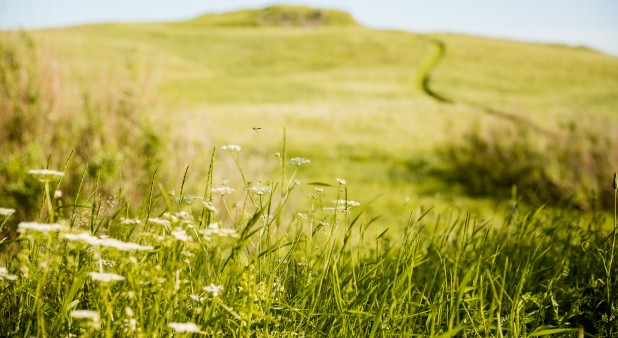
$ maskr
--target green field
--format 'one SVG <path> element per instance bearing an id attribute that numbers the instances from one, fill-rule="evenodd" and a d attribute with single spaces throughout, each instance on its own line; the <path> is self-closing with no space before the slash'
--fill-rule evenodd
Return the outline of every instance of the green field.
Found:
<path id="1" fill-rule="evenodd" d="M 158 336 L 171 333 L 170 322 L 197 322 L 203 335 L 286 337 L 356 336 L 521 337 L 552 335 L 609 337 L 617 331 L 616 309 L 615 218 L 611 175 L 618 170 L 618 58 L 585 48 L 517 42 L 451 34 L 425 34 L 369 29 L 358 24 L 346 13 L 291 7 L 202 16 L 185 22 L 89 25 L 27 32 L 35 48 L 25 50 L 39 68 L 10 67 L 19 56 L 1 64 L 4 95 L 0 100 L 7 126 L 36 125 L 29 137 L 17 142 L 7 127 L 0 137 L 15 143 L 0 145 L 7 157 L 0 162 L 0 207 L 18 209 L 6 222 L 10 229 L 0 261 L 10 269 L 4 276 L 0 270 L 0 287 L 16 298 L 2 312 L 0 333 L 17 335 Z M 27 173 L 27 165 L 66 171 L 59 187 L 67 196 L 55 197 Z M 152 247 L 127 256 L 103 245 L 103 235 Z M 37 222 L 63 224 L 55 231 L 15 230 L 19 222 L 38 217 Z M 214 220 L 239 236 L 209 241 L 203 233 Z M 463 160 L 450 167 L 444 151 L 462 145 L 471 145 Z M 87 307 L 101 317 L 81 327 L 70 311 Z M 92 272 L 107 270 L 127 277 L 117 284 L 98 283 Z M 359 201 L 360 207 L 338 209 L 334 216 L 322 208 L 340 199 Z M 196 195 L 214 203 L 216 213 L 201 204 L 183 205 L 185 195 Z M 212 187 L 234 187 L 232 196 L 213 196 Z M 199 293 L 212 282 L 225 288 L 222 298 L 210 291 Z M 100 237 L 87 240 L 70 240 L 80 230 Z M 298 168 L 286 162 L 296 156 L 312 161 Z M 240 153 L 226 154 L 220 147 L 230 144 L 242 146 Z M 513 167 L 521 167 L 513 181 L 499 181 Z M 262 196 L 246 187 L 268 186 L 272 191 Z M 0 37 L 8 45 L 19 35 L 9 31 Z M 491 139 L 488 144 L 471 142 L 470 134 Z M 467 175 L 466 163 L 480 170 L 468 173 L 474 184 L 460 178 Z M 148 224 L 151 217 L 167 224 L 163 229 Z M 549 200 L 559 193 L 571 205 Z M 113 260 L 115 268 L 102 267 L 102 260 Z M 183 211 L 190 213 L 190 221 L 174 214 Z M 155 280 L 138 292 L 143 279 Z M 35 119 L 16 120 L 20 112 Z M 482 174 L 486 166 L 496 175 Z"/>
<path id="2" fill-rule="evenodd" d="M 407 199 L 430 204 L 449 196 L 435 179 L 409 169 L 411 161 L 430 159 L 436 145 L 452 139 L 476 122 L 491 126 L 495 118 L 484 112 L 488 108 L 526 119 L 543 128 L 551 129 L 571 121 L 595 122 L 614 130 L 618 125 L 618 59 L 588 49 L 522 43 L 453 35 L 425 35 L 403 32 L 374 30 L 355 25 L 315 27 L 227 27 L 213 19 L 228 22 L 219 16 L 208 16 L 193 21 L 174 23 L 96 25 L 32 32 L 74 79 L 85 82 L 102 78 L 109 82 L 109 70 L 136 58 L 160 91 L 159 123 L 168 125 L 183 138 L 209 150 L 213 145 L 236 143 L 247 149 L 247 156 L 268 152 L 280 146 L 284 127 L 287 133 L 289 153 L 312 159 L 309 179 L 330 182 L 345 175 L 365 202 L 382 195 L 375 203 L 378 211 Z M 207 151 L 176 149 L 181 155 L 176 163 L 202 166 L 208 158 Z M 429 72 L 431 89 L 454 101 L 449 104 L 440 102 L 427 95 L 419 84 L 423 76 Z M 434 40 L 441 41 L 446 48 L 442 61 L 430 69 L 435 53 Z M 452 202 L 471 206 L 464 196 L 455 196 Z M 257 176 L 269 168 L 255 168 Z"/>

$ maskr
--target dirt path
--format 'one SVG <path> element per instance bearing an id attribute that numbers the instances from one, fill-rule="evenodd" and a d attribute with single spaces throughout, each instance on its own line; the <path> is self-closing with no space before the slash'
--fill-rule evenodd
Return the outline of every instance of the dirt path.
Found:
<path id="1" fill-rule="evenodd" d="M 497 117 L 525 127 L 533 131 L 546 136 L 554 136 L 554 133 L 519 115 L 496 110 L 489 107 L 473 104 L 466 102 L 458 102 L 443 94 L 437 92 L 431 88 L 431 81 L 433 73 L 446 56 L 447 50 L 447 46 L 445 42 L 435 38 L 426 36 L 420 38 L 431 45 L 431 50 L 429 55 L 421 67 L 417 77 L 417 84 L 420 90 L 430 97 L 441 103 L 450 104 L 465 104 L 480 110 L 489 115 Z"/>

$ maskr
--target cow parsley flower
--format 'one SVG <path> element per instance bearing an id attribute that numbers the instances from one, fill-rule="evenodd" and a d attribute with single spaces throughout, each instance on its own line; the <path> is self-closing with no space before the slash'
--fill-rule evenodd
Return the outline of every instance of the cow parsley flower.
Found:
<path id="1" fill-rule="evenodd" d="M 15 214 L 15 209 L 8 208 L 4 208 L 0 207 L 0 216 L 11 216 L 14 212 Z"/>
<path id="2" fill-rule="evenodd" d="M 178 240 L 186 242 L 193 240 L 191 236 L 187 234 L 185 230 L 181 228 L 176 228 L 171 234 L 173 235 L 172 236 Z"/>
<path id="3" fill-rule="evenodd" d="M 149 218 L 148 221 L 150 223 L 162 226 L 167 227 L 171 226 L 171 222 L 169 220 L 160 218 Z"/>
<path id="4" fill-rule="evenodd" d="M 217 213 L 217 210 L 214 204 L 210 201 L 204 201 L 203 204 L 204 207 L 208 210 L 214 213 Z"/>
<path id="5" fill-rule="evenodd" d="M 288 163 L 292 165 L 300 166 L 302 165 L 309 164 L 311 161 L 307 159 L 305 159 L 301 157 L 293 157 L 295 158 L 291 158 Z"/>
<path id="6" fill-rule="evenodd" d="M 18 277 L 9 273 L 6 267 L 0 267 L 0 280 L 4 279 L 9 280 L 17 280 Z"/>
<path id="7" fill-rule="evenodd" d="M 90 277 L 95 281 L 100 281 L 98 282 L 107 283 L 117 281 L 121 281 L 127 279 L 123 276 L 122 276 L 112 273 L 107 273 L 89 272 Z"/>
<path id="8" fill-rule="evenodd" d="M 64 176 L 64 173 L 59 171 L 46 169 L 32 169 L 28 171 L 28 174 L 32 175 L 39 180 L 39 181 L 44 183 L 53 181 L 58 179 Z"/>
<path id="9" fill-rule="evenodd" d="M 221 195 L 222 196 L 228 194 L 230 194 L 236 190 L 232 188 L 224 186 L 224 187 L 213 188 L 212 191 L 213 194 Z"/>
<path id="10" fill-rule="evenodd" d="M 343 200 L 339 199 L 341 200 L 333 200 L 332 203 L 333 203 L 339 206 L 339 205 L 343 206 L 352 207 L 360 206 L 360 203 L 357 202 L 352 200 Z"/>
<path id="11" fill-rule="evenodd" d="M 68 240 L 71 241 L 83 242 L 95 246 L 100 246 L 105 247 L 114 248 L 121 251 L 150 251 L 155 248 L 151 246 L 143 246 L 136 243 L 126 242 L 121 241 L 113 238 L 101 238 L 91 235 L 87 233 L 81 233 L 79 234 L 64 234 L 63 237 Z"/>
<path id="12" fill-rule="evenodd" d="M 240 236 L 238 234 L 234 229 L 220 228 L 218 222 L 215 222 L 208 225 L 208 227 L 200 231 L 200 232 L 204 237 L 206 241 L 211 241 L 213 236 L 226 237 L 232 237 L 236 238 Z"/>
<path id="13" fill-rule="evenodd" d="M 203 287 L 203 290 L 213 295 L 213 297 L 217 297 L 218 295 L 224 288 L 222 285 L 216 285 L 212 283 L 211 284 L 205 287 Z"/>
<path id="14" fill-rule="evenodd" d="M 176 200 L 177 203 L 182 204 L 191 205 L 194 201 L 204 199 L 200 196 L 190 195 L 185 195 L 181 197 L 177 197 Z"/>
<path id="15" fill-rule="evenodd" d="M 200 330 L 199 326 L 194 323 L 189 322 L 185 323 L 181 323 L 171 322 L 173 323 L 168 323 L 168 327 L 172 328 L 175 332 L 183 333 L 194 332 L 200 332 Z"/>
<path id="16" fill-rule="evenodd" d="M 249 187 L 251 188 L 246 188 L 246 190 L 250 191 L 258 195 L 262 195 L 269 194 L 271 193 L 272 189 L 266 186 L 257 185 L 259 186 Z"/>
<path id="17" fill-rule="evenodd" d="M 222 151 L 227 152 L 236 152 L 236 153 L 240 152 L 242 148 L 240 146 L 231 144 L 232 145 L 226 145 L 221 147 Z"/>
<path id="18" fill-rule="evenodd" d="M 71 311 L 69 315 L 73 318 L 80 320 L 85 320 L 89 321 L 91 326 L 96 328 L 100 326 L 100 316 L 98 312 L 89 310 L 73 310 L 75 311 Z"/>
<path id="19" fill-rule="evenodd" d="M 137 218 L 129 218 L 121 217 L 120 220 L 121 224 L 124 225 L 137 225 L 141 223 L 141 221 Z"/>
<path id="20" fill-rule="evenodd" d="M 346 185 L 347 182 L 343 179 L 339 178 L 336 179 L 338 183 L 342 185 Z"/>
<path id="21" fill-rule="evenodd" d="M 21 222 L 18 226 L 18 231 L 23 232 L 29 230 L 46 233 L 49 232 L 57 232 L 65 229 L 65 226 L 56 223 L 52 224 L 46 224 L 34 222 Z"/>

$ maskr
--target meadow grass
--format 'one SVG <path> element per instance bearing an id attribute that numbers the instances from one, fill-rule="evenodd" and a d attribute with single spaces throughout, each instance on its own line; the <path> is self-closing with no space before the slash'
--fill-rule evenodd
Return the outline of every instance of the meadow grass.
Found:
<path id="1" fill-rule="evenodd" d="M 242 171 L 243 148 L 232 145 L 213 150 L 209 172 L 197 184 L 184 179 L 179 187 L 166 189 L 154 177 L 139 208 L 125 203 L 120 195 L 111 200 L 94 192 L 82 192 L 75 201 L 65 201 L 44 189 L 39 220 L 19 223 L 19 236 L 13 240 L 3 239 L 0 278 L 2 301 L 0 333 L 4 336 L 115 336 L 140 337 L 169 335 L 194 336 L 319 337 L 323 336 L 392 337 L 428 336 L 437 337 L 528 337 L 557 335 L 567 337 L 612 337 L 616 331 L 616 301 L 615 230 L 610 233 L 602 227 L 604 220 L 567 211 L 525 210 L 511 209 L 503 225 L 459 212 L 443 213 L 428 221 L 432 208 L 413 211 L 404 227 L 381 228 L 379 218 L 368 218 L 349 192 L 349 182 L 335 177 L 326 182 L 304 184 L 304 170 L 314 163 L 300 157 L 290 158 L 284 145 L 275 160 L 276 173 L 259 182 Z M 238 182 L 216 182 L 215 154 L 237 167 Z M 32 171 L 33 179 L 62 187 L 63 172 Z M 298 198 L 308 207 L 298 209 L 291 207 Z M 204 191 L 199 196 L 186 194 L 191 188 Z"/>
<path id="2" fill-rule="evenodd" d="M 432 189 L 445 183 L 439 176 L 408 169 L 420 162 L 430 166 L 436 164 L 435 148 L 445 143 L 455 143 L 477 122 L 491 128 L 503 120 L 486 113 L 489 108 L 531 121 L 542 128 L 552 131 L 571 121 L 581 122 L 581 115 L 612 130 L 616 125 L 617 58 L 586 49 L 523 43 L 444 34 L 417 34 L 369 29 L 359 26 L 289 27 L 254 27 L 250 24 L 222 25 L 223 15 L 216 20 L 207 17 L 192 21 L 168 23 L 92 25 L 31 32 L 44 48 L 50 50 L 74 80 L 87 83 L 96 74 L 105 73 L 126 62 L 127 56 L 137 56 L 158 84 L 160 109 L 152 115 L 156 124 L 173 126 L 170 132 L 176 134 L 169 146 L 177 158 L 172 162 L 192 165 L 191 174 L 199 176 L 198 168 L 206 168 L 199 151 L 233 139 L 248 145 L 245 152 L 259 163 L 266 150 L 277 146 L 282 128 L 292 135 L 289 151 L 307 154 L 321 170 L 311 170 L 311 180 L 322 180 L 325 173 L 341 174 L 345 170 L 358 195 L 376 197 L 376 214 L 391 210 L 385 217 L 405 211 L 402 201 L 458 204 L 466 208 L 481 206 L 487 212 L 493 209 L 492 205 L 457 192 L 462 189 Z M 420 84 L 429 71 L 430 89 L 452 101 L 451 105 L 442 103 L 426 95 Z M 435 55 L 434 40 L 444 44 L 444 57 L 433 69 L 426 69 Z M 178 179 L 181 171 L 167 170 Z"/>
<path id="3" fill-rule="evenodd" d="M 456 148 L 477 122 L 490 131 L 505 122 L 499 114 L 530 122 L 550 135 L 584 114 L 601 140 L 616 126 L 617 59 L 590 50 L 483 39 L 463 36 L 377 31 L 350 24 L 334 27 L 227 27 L 228 16 L 177 23 L 111 24 L 36 31 L 23 43 L 11 44 L 16 34 L 2 34 L 1 95 L 0 222 L 5 238 L 0 239 L 0 336 L 113 336 L 348 337 L 430 336 L 441 337 L 615 336 L 616 332 L 616 217 L 591 207 L 588 213 L 548 206 L 530 209 L 520 198 L 522 190 L 509 201 L 503 175 L 482 187 L 483 197 L 471 196 L 465 179 L 449 181 L 435 152 L 437 145 Z M 479 160 L 475 149 L 458 152 L 451 168 L 466 168 L 473 162 L 481 169 L 468 179 L 487 178 L 503 155 L 518 157 L 517 137 L 512 151 Z M 594 188 L 608 192 L 613 154 L 604 145 L 591 153 L 607 165 L 594 167 Z M 561 138 L 562 152 L 550 158 L 560 171 L 571 153 L 588 154 L 588 141 L 570 146 Z M 232 14 L 234 20 L 258 22 L 253 11 Z M 425 95 L 428 89 L 451 100 L 449 104 Z M 607 193 L 600 204 L 615 208 L 616 182 L 613 201 Z M 436 43 L 442 43 L 444 55 L 436 67 Z M 512 141 L 493 137 L 486 141 L 491 144 Z M 233 139 L 239 146 L 219 147 Z M 281 130 L 288 131 L 281 147 Z"/>

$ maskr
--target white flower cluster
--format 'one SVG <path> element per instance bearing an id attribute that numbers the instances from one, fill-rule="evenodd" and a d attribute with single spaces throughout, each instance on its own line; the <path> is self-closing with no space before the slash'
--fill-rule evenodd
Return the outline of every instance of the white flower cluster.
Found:
<path id="1" fill-rule="evenodd" d="M 126 225 L 137 225 L 141 223 L 141 221 L 137 218 L 129 218 L 121 217 L 120 220 L 121 224 Z"/>
<path id="2" fill-rule="evenodd" d="M 231 144 L 232 145 L 226 145 L 221 147 L 222 151 L 227 152 L 236 152 L 236 153 L 240 152 L 242 148 L 240 146 Z"/>
<path id="3" fill-rule="evenodd" d="M 203 290 L 213 295 L 213 297 L 217 297 L 220 292 L 224 290 L 224 287 L 221 285 L 216 285 L 212 283 L 210 285 L 203 287 Z"/>
<path id="4" fill-rule="evenodd" d="M 169 220 L 160 218 L 149 218 L 148 221 L 150 223 L 155 224 L 160 226 L 169 227 L 171 226 L 171 222 Z"/>
<path id="5" fill-rule="evenodd" d="M 194 323 L 189 322 L 185 323 L 181 323 L 173 322 L 172 323 L 168 323 L 168 326 L 176 332 L 182 333 L 199 332 L 200 332 L 200 330 L 199 326 Z"/>
<path id="6" fill-rule="evenodd" d="M 223 187 L 213 188 L 212 191 L 213 194 L 221 195 L 222 196 L 228 194 L 228 195 L 235 191 L 236 190 L 230 187 L 225 186 Z"/>
<path id="7" fill-rule="evenodd" d="M 257 195 L 261 195 L 270 194 L 272 190 L 270 187 L 258 185 L 259 186 L 249 187 L 251 188 L 246 188 L 247 191 L 250 191 L 256 194 Z"/>
<path id="8" fill-rule="evenodd" d="M 208 224 L 208 227 L 199 232 L 204 236 L 205 240 L 210 241 L 212 240 L 213 236 L 224 237 L 229 237 L 238 238 L 239 236 L 235 230 L 231 229 L 224 228 L 220 228 L 218 222 Z"/>
<path id="9" fill-rule="evenodd" d="M 84 232 L 85 233 L 73 234 L 69 233 L 62 236 L 69 241 L 74 241 L 81 242 L 89 244 L 93 246 L 97 246 L 113 248 L 122 251 L 149 251 L 154 250 L 154 246 L 143 246 L 136 243 L 126 242 L 121 241 L 113 238 L 101 238 L 89 234 Z"/>
<path id="10" fill-rule="evenodd" d="M 89 272 L 90 277 L 94 280 L 97 281 L 104 283 L 107 283 L 115 281 L 121 281 L 127 279 L 123 276 L 122 276 L 112 273 Z"/>
<path id="11" fill-rule="evenodd" d="M 202 200 L 204 199 L 200 196 L 192 195 L 184 195 L 184 196 L 176 198 L 176 202 L 180 204 L 190 205 L 197 200 Z"/>
<path id="12" fill-rule="evenodd" d="M 177 227 L 174 231 L 171 232 L 172 236 L 176 239 L 181 241 L 186 242 L 192 241 L 192 237 L 183 229 L 181 227 Z"/>
<path id="13" fill-rule="evenodd" d="M 60 224 L 55 223 L 51 224 L 40 223 L 34 222 L 21 222 L 18 226 L 18 232 L 24 232 L 28 230 L 45 233 L 50 232 L 56 232 L 61 231 L 66 229 L 66 227 Z"/>
<path id="14" fill-rule="evenodd" d="M 288 163 L 292 165 L 300 166 L 302 165 L 309 164 L 311 161 L 307 159 L 305 159 L 301 157 L 293 157 L 295 158 L 291 158 Z"/>
<path id="15" fill-rule="evenodd" d="M 337 205 L 340 206 L 353 207 L 360 206 L 360 203 L 357 202 L 352 200 L 345 200 L 339 199 L 341 200 L 333 200 L 332 203 Z"/>
<path id="16" fill-rule="evenodd" d="M 96 328 L 100 326 L 100 316 L 98 312 L 89 310 L 75 310 L 70 312 L 70 317 L 80 320 L 85 320 L 89 321 L 91 326 Z"/>
<path id="17" fill-rule="evenodd" d="M 9 273 L 6 267 L 0 267 L 0 280 L 6 279 L 7 280 L 16 280 L 18 277 Z"/>
<path id="18" fill-rule="evenodd" d="M 14 212 L 15 214 L 15 209 L 8 208 L 4 208 L 0 207 L 0 215 L 5 216 L 11 216 Z"/>
<path id="19" fill-rule="evenodd" d="M 28 174 L 35 176 L 38 180 L 44 183 L 46 182 L 50 182 L 60 178 L 64 176 L 64 173 L 59 171 L 46 169 L 32 169 L 28 171 Z"/>

